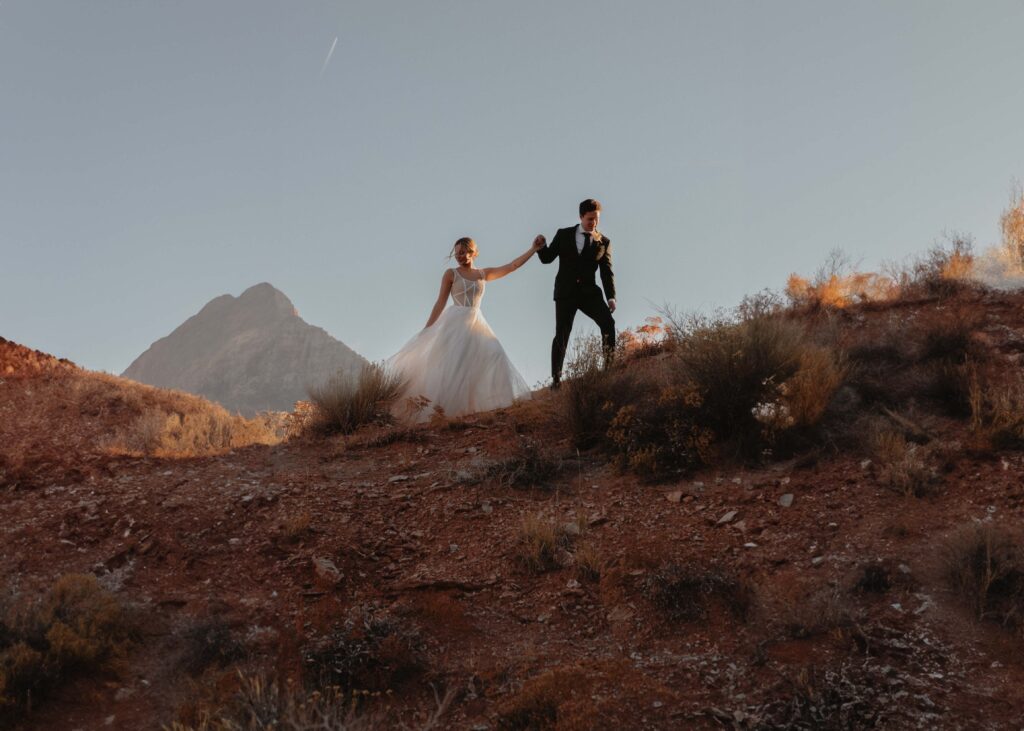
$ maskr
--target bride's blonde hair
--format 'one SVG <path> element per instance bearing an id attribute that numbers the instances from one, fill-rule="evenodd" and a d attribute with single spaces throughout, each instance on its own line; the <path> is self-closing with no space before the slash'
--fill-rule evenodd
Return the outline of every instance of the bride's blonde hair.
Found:
<path id="1" fill-rule="evenodd" d="M 464 246 L 470 249 L 472 252 L 477 253 L 478 251 L 476 243 L 471 237 L 462 237 L 457 240 L 450 251 L 448 258 L 450 261 L 454 256 L 456 251 L 460 246 Z"/>

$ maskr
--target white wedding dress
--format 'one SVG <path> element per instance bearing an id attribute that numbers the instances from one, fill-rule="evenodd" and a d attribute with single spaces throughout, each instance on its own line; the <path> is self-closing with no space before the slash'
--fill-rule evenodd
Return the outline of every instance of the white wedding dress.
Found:
<path id="1" fill-rule="evenodd" d="M 416 421 L 427 421 L 438 407 L 449 417 L 490 410 L 508 406 L 516 400 L 529 398 L 531 393 L 528 385 L 511 362 L 480 310 L 485 282 L 481 279 L 467 279 L 453 268 L 454 279 L 451 290 L 452 304 L 444 310 L 434 324 L 420 331 L 397 353 L 386 362 L 387 369 L 401 374 L 407 384 L 394 409 L 396 415 Z M 420 408 L 413 402 L 421 400 Z"/>

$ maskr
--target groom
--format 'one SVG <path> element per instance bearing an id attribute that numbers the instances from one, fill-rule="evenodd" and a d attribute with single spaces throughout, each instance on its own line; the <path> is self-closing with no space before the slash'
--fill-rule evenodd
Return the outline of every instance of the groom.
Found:
<path id="1" fill-rule="evenodd" d="M 554 294 L 556 314 L 556 331 L 552 346 L 552 388 L 557 389 L 560 385 L 563 364 L 576 312 L 581 311 L 595 322 L 601 330 L 606 366 L 613 356 L 615 344 L 615 326 L 612 314 L 616 308 L 614 276 L 612 269 L 610 240 L 597 231 L 602 206 L 596 199 L 586 199 L 579 204 L 580 225 L 559 229 L 550 244 L 539 249 L 538 256 L 543 264 L 548 264 L 559 258 L 559 268 L 555 279 Z M 595 274 L 599 268 L 604 295 L 595 282 Z M 534 240 L 546 245 L 546 239 L 541 235 Z"/>

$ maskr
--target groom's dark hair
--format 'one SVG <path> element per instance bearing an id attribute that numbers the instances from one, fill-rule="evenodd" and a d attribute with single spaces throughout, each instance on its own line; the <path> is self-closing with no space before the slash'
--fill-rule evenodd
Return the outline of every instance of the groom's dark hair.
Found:
<path id="1" fill-rule="evenodd" d="M 599 201 L 593 198 L 582 201 L 579 205 L 579 215 L 581 217 L 587 213 L 597 211 L 601 211 L 602 207 Z"/>

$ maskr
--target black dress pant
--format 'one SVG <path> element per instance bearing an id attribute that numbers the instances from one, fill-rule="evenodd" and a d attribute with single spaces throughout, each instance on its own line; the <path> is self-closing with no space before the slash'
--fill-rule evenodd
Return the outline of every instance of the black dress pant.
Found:
<path id="1" fill-rule="evenodd" d="M 560 382 L 564 360 L 577 310 L 582 312 L 596 323 L 601 332 L 606 366 L 610 361 L 615 349 L 615 324 L 610 310 L 600 290 L 596 288 L 590 293 L 582 294 L 555 300 L 556 316 L 556 332 L 552 344 L 552 382 Z"/>

